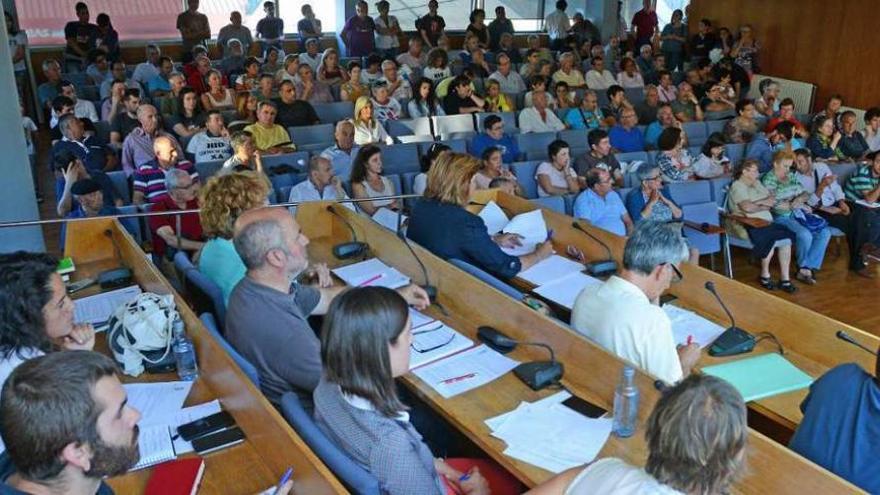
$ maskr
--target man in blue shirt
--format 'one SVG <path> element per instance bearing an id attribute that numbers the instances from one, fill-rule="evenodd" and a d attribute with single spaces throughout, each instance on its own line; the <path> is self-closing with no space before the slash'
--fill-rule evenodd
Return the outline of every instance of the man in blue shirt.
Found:
<path id="1" fill-rule="evenodd" d="M 37 89 L 38 99 L 41 107 L 47 110 L 51 110 L 51 104 L 53 99 L 61 94 L 61 68 L 58 61 L 50 58 L 45 60 L 42 64 L 42 70 L 47 81 L 39 85 Z"/>
<path id="2" fill-rule="evenodd" d="M 673 126 L 680 127 L 680 124 L 675 117 L 670 104 L 665 102 L 658 105 L 657 115 L 657 119 L 648 125 L 645 131 L 644 136 L 645 146 L 651 149 L 657 149 L 659 137 L 663 130 Z"/>
<path id="3" fill-rule="evenodd" d="M 804 416 L 789 445 L 791 449 L 849 481 L 870 493 L 880 493 L 880 471 L 877 464 L 880 459 L 880 361 L 878 358 L 873 376 L 854 363 L 840 365 L 830 370 L 811 385 L 809 394 L 800 406 Z"/>
<path id="4" fill-rule="evenodd" d="M 755 159 L 760 163 L 759 170 L 762 174 L 772 169 L 773 155 L 779 147 L 792 139 L 794 126 L 789 122 L 782 122 L 777 125 L 775 129 L 769 133 L 756 135 L 753 140 L 749 143 L 745 153 L 745 159 Z"/>
<path id="5" fill-rule="evenodd" d="M 638 121 L 635 111 L 632 107 L 626 107 L 621 112 L 620 123 L 611 128 L 609 135 L 612 146 L 619 152 L 625 153 L 630 152 L 644 151 L 644 138 L 641 130 L 636 127 Z"/>
<path id="6" fill-rule="evenodd" d="M 515 139 L 511 136 L 504 133 L 504 125 L 502 119 L 497 115 L 489 115 L 483 122 L 485 132 L 475 137 L 471 143 L 471 154 L 478 157 L 482 155 L 483 151 L 489 147 L 493 146 L 499 148 L 502 152 L 502 162 L 507 164 L 517 161 L 520 152 Z"/>
<path id="7" fill-rule="evenodd" d="M 587 220 L 594 226 L 621 236 L 625 236 L 633 229 L 633 223 L 619 195 L 612 190 L 613 181 L 608 171 L 601 168 L 592 168 L 586 174 L 587 189 L 582 192 L 576 199 L 573 206 L 573 217 Z"/>

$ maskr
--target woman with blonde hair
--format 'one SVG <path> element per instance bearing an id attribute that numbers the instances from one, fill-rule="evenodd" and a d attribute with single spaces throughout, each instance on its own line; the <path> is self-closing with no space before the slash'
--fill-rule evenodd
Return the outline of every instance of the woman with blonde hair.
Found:
<path id="1" fill-rule="evenodd" d="M 428 172 L 427 185 L 423 198 L 414 205 L 407 233 L 409 238 L 444 259 L 459 259 L 502 278 L 511 278 L 551 255 L 553 250 L 552 243 L 548 241 L 536 244 L 534 252 L 520 256 L 507 255 L 502 248 L 514 248 L 521 245 L 521 238 L 515 234 L 497 234 L 490 237 L 483 219 L 465 209 L 470 200 L 473 178 L 481 168 L 481 162 L 472 156 L 460 153 L 447 152 L 440 155 Z"/>
<path id="2" fill-rule="evenodd" d="M 375 118 L 373 110 L 373 105 L 369 96 L 362 96 L 357 99 L 354 108 L 354 114 L 351 121 L 355 129 L 355 134 L 354 138 L 355 144 L 362 146 L 368 144 L 384 143 L 390 145 L 393 141 L 384 128 Z"/>
<path id="3" fill-rule="evenodd" d="M 323 53 L 320 64 L 317 69 L 317 80 L 331 86 L 338 86 L 349 80 L 349 75 L 347 71 L 339 65 L 339 56 L 338 51 L 334 48 L 327 48 Z"/>

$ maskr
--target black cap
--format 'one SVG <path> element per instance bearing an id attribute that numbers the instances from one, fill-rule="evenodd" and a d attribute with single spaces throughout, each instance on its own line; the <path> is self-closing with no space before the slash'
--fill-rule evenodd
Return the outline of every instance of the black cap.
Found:
<path id="1" fill-rule="evenodd" d="M 85 178 L 87 179 L 82 179 L 74 183 L 71 189 L 72 194 L 77 195 L 84 195 L 99 191 L 102 189 L 100 185 L 97 182 L 90 178 Z"/>

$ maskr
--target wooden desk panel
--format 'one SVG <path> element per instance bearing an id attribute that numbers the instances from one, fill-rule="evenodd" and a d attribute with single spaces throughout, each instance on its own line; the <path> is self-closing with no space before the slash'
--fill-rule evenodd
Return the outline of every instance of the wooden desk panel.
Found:
<path id="1" fill-rule="evenodd" d="M 425 264 L 431 283 L 438 288 L 440 302 L 450 315 L 445 317 L 435 305 L 429 313 L 447 322 L 459 331 L 476 341 L 477 326 L 489 324 L 517 339 L 539 340 L 552 346 L 565 366 L 564 385 L 576 395 L 610 410 L 613 400 L 613 391 L 625 363 L 557 322 L 541 315 L 413 244 L 413 248 Z M 444 399 L 412 374 L 405 376 L 404 383 L 423 400 L 488 454 L 526 484 L 532 486 L 550 478 L 552 474 L 534 466 L 506 457 L 503 453 L 505 443 L 490 436 L 485 420 L 515 408 L 521 400 L 532 401 L 550 395 L 555 391 L 534 392 L 510 373 L 491 383 L 450 399 Z M 749 472 L 734 488 L 734 493 L 776 494 L 793 493 L 858 493 L 856 488 L 756 432 L 749 432 Z M 394 266 L 417 282 L 423 282 L 423 275 L 417 262 L 394 233 L 345 208 L 335 207 L 335 211 L 349 223 L 360 240 L 369 243 L 373 255 Z M 328 212 L 326 203 L 314 203 L 298 207 L 297 220 L 310 240 L 309 251 L 312 260 L 329 262 L 331 266 L 344 264 L 332 258 L 330 250 L 335 243 L 351 240 L 351 233 L 343 221 Z M 618 456 L 634 464 L 643 465 L 646 457 L 646 446 L 642 431 L 625 441 L 612 436 L 602 450 L 601 456 Z M 639 372 L 635 378 L 642 395 L 639 417 L 643 425 L 659 396 L 651 377 Z M 520 361 L 546 359 L 546 351 L 523 346 L 510 355 Z M 561 232 L 567 235 L 575 242 L 573 233 Z"/>
<path id="2" fill-rule="evenodd" d="M 206 456 L 206 469 L 199 494 L 243 495 L 256 493 L 275 484 L 289 466 L 293 467 L 298 493 L 317 494 L 347 493 L 344 487 L 292 429 L 276 409 L 268 402 L 203 326 L 197 316 L 144 254 L 121 225 L 113 219 L 98 219 L 90 222 L 78 222 L 68 226 L 68 241 L 64 254 L 73 257 L 78 266 L 75 277 L 93 276 L 103 270 L 124 264 L 133 271 L 136 282 L 146 291 L 174 295 L 177 308 L 196 347 L 201 374 L 187 400 L 187 406 L 219 398 L 224 409 L 230 412 L 248 438 L 244 443 Z M 142 493 L 151 470 L 146 469 L 108 480 L 117 493 L 130 494 Z M 125 377 L 125 382 L 175 380 L 176 374 L 144 375 L 137 378 Z M 103 232 L 110 229 L 116 247 Z M 96 350 L 108 351 L 105 340 Z M 98 291 L 93 288 L 83 292 L 84 296 Z M 79 259 L 91 260 L 80 264 Z M 95 256 L 96 251 L 104 256 Z"/>

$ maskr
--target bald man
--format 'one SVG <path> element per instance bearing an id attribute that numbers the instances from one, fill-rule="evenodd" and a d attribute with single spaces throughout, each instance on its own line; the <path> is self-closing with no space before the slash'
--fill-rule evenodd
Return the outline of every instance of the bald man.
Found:
<path id="1" fill-rule="evenodd" d="M 134 204 L 155 203 L 161 201 L 168 192 L 166 185 L 166 176 L 168 171 L 172 169 L 179 169 L 190 175 L 191 183 L 187 186 L 197 192 L 199 185 L 198 172 L 191 162 L 179 159 L 184 156 L 176 141 L 169 135 L 163 133 L 154 139 L 152 145 L 153 158 L 139 166 L 133 176 L 133 183 L 134 187 L 133 200 Z"/>
<path id="2" fill-rule="evenodd" d="M 307 247 L 309 241 L 294 218 L 284 208 L 261 208 L 245 212 L 236 220 L 233 243 L 247 270 L 246 275 L 231 292 L 227 311 L 226 337 L 232 346 L 258 368 L 262 390 L 271 402 L 278 404 L 283 393 L 290 391 L 297 393 L 305 407 L 311 412 L 311 395 L 321 376 L 320 340 L 306 320 L 311 315 L 322 315 L 326 313 L 332 301 L 345 287 L 328 285 L 308 286 L 294 282 L 309 266 Z M 412 306 L 422 310 L 430 303 L 426 294 L 419 286 L 411 285 L 397 290 Z M 315 268 L 319 278 L 329 282 L 329 276 L 324 265 Z"/>
<path id="3" fill-rule="evenodd" d="M 136 114 L 139 125 L 124 139 L 122 151 L 122 164 L 127 176 L 131 176 L 142 165 L 154 159 L 155 155 L 153 144 L 157 137 L 166 137 L 171 140 L 180 157 L 184 156 L 183 151 L 174 137 L 170 134 L 162 130 L 157 109 L 152 105 L 145 104 L 138 107 Z"/>

